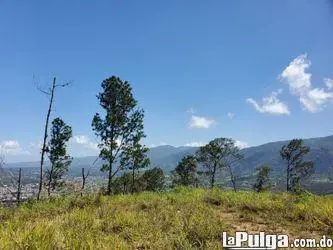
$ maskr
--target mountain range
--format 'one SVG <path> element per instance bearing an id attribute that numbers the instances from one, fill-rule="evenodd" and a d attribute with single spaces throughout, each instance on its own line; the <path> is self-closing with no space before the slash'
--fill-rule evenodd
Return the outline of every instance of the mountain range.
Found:
<path id="1" fill-rule="evenodd" d="M 265 164 L 269 165 L 273 171 L 279 172 L 283 170 L 284 163 L 281 159 L 279 152 L 282 146 L 288 143 L 290 141 L 279 141 L 277 142 L 271 142 L 258 146 L 245 148 L 240 151 L 244 154 L 244 159 L 236 165 L 238 170 L 242 172 L 253 172 L 256 167 Z M 322 174 L 328 174 L 331 170 L 333 166 L 333 136 L 326 136 L 328 137 L 313 138 L 304 140 L 305 145 L 310 146 L 310 152 L 306 158 L 315 162 L 315 173 Z M 167 172 L 174 169 L 176 165 L 184 156 L 194 154 L 198 149 L 198 147 L 190 147 L 186 146 L 176 147 L 168 145 L 159 146 L 151 148 L 148 154 L 151 162 L 150 167 L 158 166 Z M 84 167 L 89 167 L 94 169 L 100 167 L 102 163 L 99 159 L 95 164 L 93 164 L 97 158 L 96 156 L 84 157 L 74 158 L 71 167 L 72 169 Z M 20 162 L 18 163 L 8 163 L 5 167 L 12 168 L 34 168 L 39 166 L 39 162 Z"/>
<path id="2" fill-rule="evenodd" d="M 234 171 L 242 182 L 241 185 L 245 187 L 251 187 L 255 177 L 254 173 L 256 168 L 264 164 L 269 166 L 272 170 L 272 176 L 277 184 L 279 182 L 284 186 L 285 165 L 280 156 L 280 151 L 281 147 L 290 141 L 278 141 L 268 143 L 258 146 L 245 148 L 240 151 L 244 154 L 244 159 L 233 165 Z M 305 139 L 304 144 L 310 147 L 310 152 L 306 157 L 307 160 L 312 160 L 315 164 L 314 173 L 308 183 L 312 190 L 322 193 L 333 193 L 333 136 Z M 186 155 L 193 155 L 198 149 L 198 147 L 190 147 L 186 146 L 176 147 L 168 145 L 164 145 L 151 148 L 148 154 L 151 162 L 149 168 L 158 167 L 162 168 L 167 174 L 174 169 L 179 161 Z M 69 176 L 80 176 L 82 167 L 89 169 L 91 176 L 106 176 L 99 170 L 104 161 L 98 159 L 97 156 L 82 157 L 74 158 L 69 171 Z M 30 176 L 38 176 L 39 170 L 39 162 L 22 162 L 18 163 L 8 163 L 5 168 L 22 168 L 24 172 L 29 173 Z M 220 171 L 219 177 L 220 183 L 224 185 L 228 183 L 228 173 L 224 171 Z M 46 161 L 46 167 L 49 165 Z"/>

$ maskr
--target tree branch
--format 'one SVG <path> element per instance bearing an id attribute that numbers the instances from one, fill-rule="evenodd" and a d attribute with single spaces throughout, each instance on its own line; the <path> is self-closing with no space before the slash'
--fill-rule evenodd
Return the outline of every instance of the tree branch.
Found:
<path id="1" fill-rule="evenodd" d="M 54 86 L 56 87 L 66 87 L 71 85 L 75 82 L 74 81 L 70 81 L 64 84 L 58 84 Z"/>

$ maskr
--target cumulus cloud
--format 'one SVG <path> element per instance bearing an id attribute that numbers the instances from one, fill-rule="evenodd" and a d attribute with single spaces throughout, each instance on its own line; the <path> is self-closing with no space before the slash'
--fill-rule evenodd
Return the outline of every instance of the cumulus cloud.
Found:
<path id="1" fill-rule="evenodd" d="M 229 112 L 228 114 L 227 112 L 227 115 L 229 119 L 233 119 L 235 115 L 235 113 L 233 113 Z"/>
<path id="2" fill-rule="evenodd" d="M 206 129 L 210 127 L 214 124 L 216 123 L 216 121 L 212 119 L 210 119 L 203 117 L 196 116 L 192 115 L 189 123 L 189 127 L 192 128 L 202 129 Z"/>
<path id="3" fill-rule="evenodd" d="M 324 78 L 323 80 L 325 84 L 328 89 L 332 89 L 333 87 L 333 79 L 328 78 Z"/>
<path id="4" fill-rule="evenodd" d="M 69 141 L 67 145 L 68 145 L 68 152 L 71 156 L 76 157 L 93 156 L 98 154 L 99 152 L 98 143 L 92 140 L 89 136 L 85 135 L 74 135 Z M 42 141 L 35 141 L 29 143 L 29 150 L 31 150 L 32 154 L 36 156 L 36 158 L 39 154 L 41 150 L 42 146 Z"/>
<path id="5" fill-rule="evenodd" d="M 76 135 L 71 138 L 68 145 L 69 151 L 69 152 L 72 156 L 77 157 L 88 156 L 97 155 L 99 152 L 98 143 L 90 139 L 89 136 L 85 135 Z"/>
<path id="6" fill-rule="evenodd" d="M 79 135 L 81 136 L 74 136 L 73 138 L 76 143 L 86 145 L 84 144 L 89 144 L 89 140 L 87 136 L 83 135 Z"/>
<path id="7" fill-rule="evenodd" d="M 243 149 L 249 147 L 248 143 L 243 141 L 236 140 L 235 143 L 235 147 L 236 145 L 239 149 Z"/>
<path id="8" fill-rule="evenodd" d="M 316 112 L 322 110 L 325 106 L 328 101 L 333 100 L 333 92 L 326 91 L 322 88 L 312 88 L 311 78 L 312 74 L 306 71 L 311 65 L 311 61 L 307 59 L 307 54 L 302 54 L 293 60 L 283 71 L 279 77 L 281 81 L 285 82 L 289 85 L 289 89 L 291 94 L 298 97 L 300 102 L 305 110 L 312 112 Z M 333 82 L 330 78 L 325 78 L 324 82 L 327 88 L 329 89 L 333 87 Z"/>
<path id="9" fill-rule="evenodd" d="M 295 95 L 301 95 L 306 93 L 311 86 L 311 73 L 307 73 L 306 70 L 310 67 L 311 63 L 307 58 L 307 54 L 303 54 L 294 59 L 284 70 L 280 76 L 280 79 L 285 80 L 286 80 L 289 85 L 290 91 Z"/>
<path id="10" fill-rule="evenodd" d="M 88 136 L 84 135 L 73 136 L 71 143 L 72 145 L 75 144 L 81 145 L 87 149 L 98 150 L 98 143 L 91 141 Z"/>
<path id="11" fill-rule="evenodd" d="M 6 140 L 8 141 L 4 141 L 0 142 L 0 151 L 2 154 L 9 155 L 29 155 L 30 153 L 31 152 L 22 149 L 18 141 L 14 140 Z"/>
<path id="12" fill-rule="evenodd" d="M 316 112 L 322 110 L 323 107 L 325 107 L 325 103 L 329 100 L 333 100 L 333 92 L 327 92 L 323 89 L 322 89 L 317 88 L 309 90 L 306 94 L 307 95 L 302 95 L 298 98 L 303 105 L 305 109 L 311 112 Z"/>
<path id="13" fill-rule="evenodd" d="M 261 104 L 251 98 L 247 98 L 246 101 L 254 106 L 254 107 L 258 112 L 262 113 L 266 113 L 274 115 L 289 115 L 290 113 L 288 106 L 278 98 L 278 96 L 282 91 L 282 89 L 280 89 L 277 91 L 272 92 L 269 96 L 263 98 Z"/>

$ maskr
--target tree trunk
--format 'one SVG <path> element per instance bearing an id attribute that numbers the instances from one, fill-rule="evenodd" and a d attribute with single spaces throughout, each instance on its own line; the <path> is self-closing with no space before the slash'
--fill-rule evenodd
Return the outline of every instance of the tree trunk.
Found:
<path id="1" fill-rule="evenodd" d="M 134 189 L 135 177 L 135 169 L 133 165 L 132 174 L 132 186 L 131 193 L 133 194 L 134 193 Z"/>
<path id="2" fill-rule="evenodd" d="M 51 193 L 51 185 L 53 172 L 54 168 L 52 164 L 49 177 L 47 188 L 48 196 L 49 197 Z"/>
<path id="3" fill-rule="evenodd" d="M 111 195 L 111 191 L 112 177 L 112 163 L 110 159 L 109 164 L 109 171 L 108 180 L 108 184 L 107 195 Z"/>
<path id="4" fill-rule="evenodd" d="M 236 182 L 235 177 L 233 173 L 232 169 L 230 165 L 228 165 L 229 170 L 231 178 L 232 185 L 235 192 L 237 191 L 236 186 Z"/>
<path id="5" fill-rule="evenodd" d="M 85 174 L 85 170 L 86 169 L 82 168 L 82 183 L 81 192 L 81 196 L 83 196 L 83 191 L 85 186 L 86 178 Z"/>
<path id="6" fill-rule="evenodd" d="M 211 188 L 213 188 L 215 183 L 215 177 L 216 169 L 216 165 L 214 165 L 212 174 L 211 179 Z"/>
<path id="7" fill-rule="evenodd" d="M 288 159 L 287 168 L 287 191 L 290 191 L 290 163 Z"/>
<path id="8" fill-rule="evenodd" d="M 109 160 L 109 169 L 108 182 L 107 195 L 111 195 L 111 191 L 112 179 L 113 175 L 112 177 L 112 169 L 113 159 L 114 161 L 113 156 L 113 149 L 114 133 L 114 128 L 112 125 L 110 137 L 111 139 L 111 143 L 110 150 L 111 154 Z"/>
<path id="9" fill-rule="evenodd" d="M 42 192 L 43 178 L 43 172 L 44 156 L 46 149 L 46 142 L 48 134 L 48 127 L 50 115 L 52 108 L 53 101 L 55 88 L 56 78 L 57 77 L 54 77 L 51 92 L 51 97 L 49 105 L 47 114 L 46 119 L 45 125 L 44 132 L 43 144 L 41 153 L 40 172 L 39 184 L 39 188 L 37 198 L 38 202 L 40 200 L 41 190 Z"/>
<path id="10" fill-rule="evenodd" d="M 234 191 L 237 192 L 236 185 L 236 183 L 234 177 L 231 177 L 231 181 L 233 186 Z"/>
<path id="11" fill-rule="evenodd" d="M 21 204 L 20 203 L 21 189 L 21 167 L 19 170 L 18 184 L 17 193 L 17 205 Z"/>
<path id="12" fill-rule="evenodd" d="M 126 194 L 126 187 L 127 183 L 125 179 L 124 178 L 123 185 L 123 194 Z"/>

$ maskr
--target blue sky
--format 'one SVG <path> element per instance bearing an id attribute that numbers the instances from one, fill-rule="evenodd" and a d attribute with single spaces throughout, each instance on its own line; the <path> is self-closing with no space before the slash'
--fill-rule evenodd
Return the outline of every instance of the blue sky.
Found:
<path id="1" fill-rule="evenodd" d="M 57 90 L 53 117 L 60 116 L 73 127 L 74 137 L 70 144 L 73 156 L 96 155 L 96 142 L 90 126 L 94 113 L 99 111 L 96 95 L 100 90 L 100 84 L 103 79 L 114 74 L 130 82 L 141 107 L 145 109 L 145 130 L 147 134 L 146 145 L 151 146 L 165 144 L 176 145 L 200 145 L 216 137 L 232 137 L 242 146 L 251 146 L 273 141 L 300 137 L 304 138 L 331 135 L 333 126 L 333 66 L 333 1 L 324 0 L 316 1 L 216 1 L 87 1 L 18 1 L 0 0 L 0 144 L 7 161 L 21 161 L 38 159 L 48 99 L 35 89 L 34 81 L 45 87 L 56 76 L 60 84 L 69 81 L 75 82 L 70 88 Z"/>

